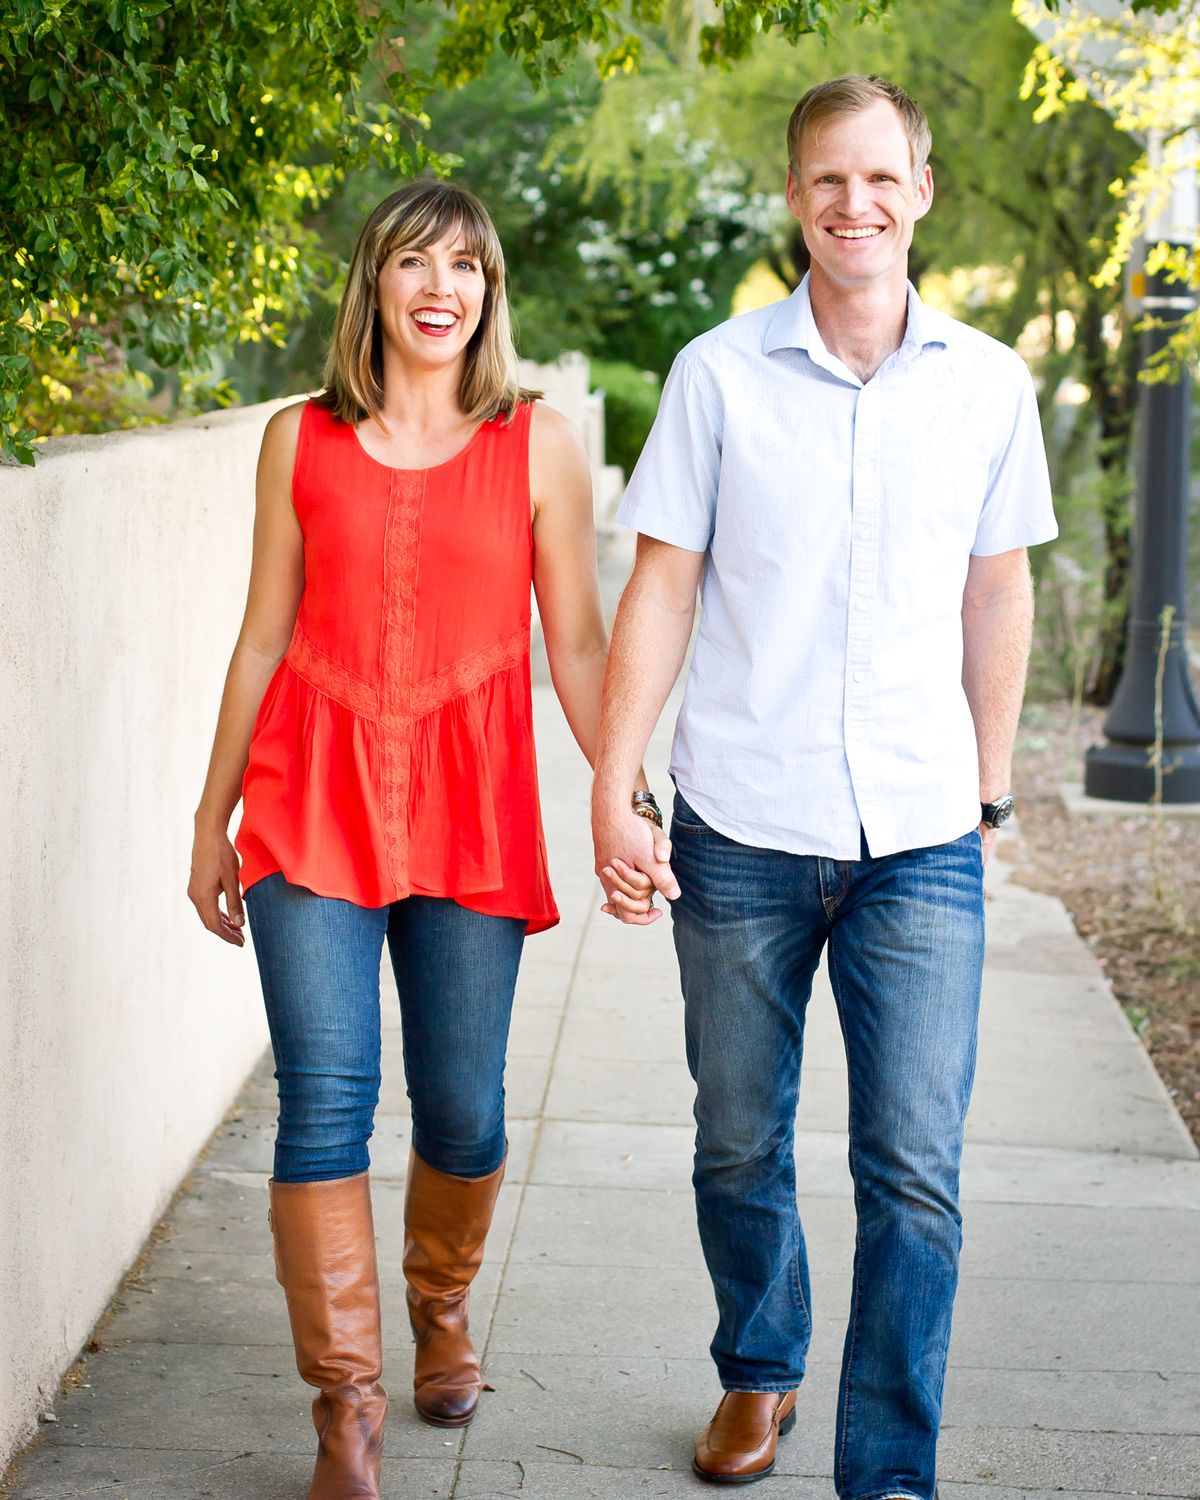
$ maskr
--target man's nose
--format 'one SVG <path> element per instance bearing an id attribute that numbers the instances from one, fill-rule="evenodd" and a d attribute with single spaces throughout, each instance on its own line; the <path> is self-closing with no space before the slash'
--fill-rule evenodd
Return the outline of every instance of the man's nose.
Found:
<path id="1" fill-rule="evenodd" d="M 865 182 L 857 177 L 847 177 L 843 183 L 839 207 L 847 217 L 854 218 L 866 212 L 870 202 Z"/>

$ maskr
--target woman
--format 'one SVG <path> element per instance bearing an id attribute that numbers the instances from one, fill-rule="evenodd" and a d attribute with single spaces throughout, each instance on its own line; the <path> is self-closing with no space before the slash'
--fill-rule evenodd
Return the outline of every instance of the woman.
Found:
<path id="1" fill-rule="evenodd" d="M 281 1103 L 270 1198 L 277 1275 L 286 1293 L 299 1371 L 319 1391 L 313 1410 L 320 1441 L 310 1500 L 377 1496 L 384 1415 L 378 1288 L 366 1150 L 379 1088 L 379 961 L 387 939 L 399 991 L 413 1138 L 405 1200 L 404 1269 L 416 1348 L 415 1405 L 424 1421 L 454 1428 L 472 1420 L 482 1383 L 467 1328 L 467 1290 L 477 1271 L 505 1166 L 503 1059 L 523 937 L 559 920 L 548 879 L 533 752 L 529 666 L 530 582 L 534 584 L 555 690 L 588 761 L 595 746 L 606 641 L 597 588 L 588 465 L 569 423 L 518 387 L 501 249 L 487 211 L 470 193 L 427 180 L 394 193 L 369 215 L 351 262 L 320 398 L 279 411 L 266 427 L 259 464 L 252 572 L 245 618 L 230 667 L 196 828 L 190 895 L 206 927 L 230 943 L 244 943 L 238 860 L 270 1026 Z M 617 878 L 615 898 L 644 913 L 648 885 Z M 240 792 L 244 810 L 235 850 L 225 830 Z"/>

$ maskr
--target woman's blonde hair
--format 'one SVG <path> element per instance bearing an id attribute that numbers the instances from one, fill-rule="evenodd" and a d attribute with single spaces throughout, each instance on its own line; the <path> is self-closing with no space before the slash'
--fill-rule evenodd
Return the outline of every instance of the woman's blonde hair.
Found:
<path id="1" fill-rule="evenodd" d="M 385 198 L 368 216 L 353 253 L 324 369 L 325 390 L 316 400 L 351 425 L 379 414 L 383 406 L 382 339 L 376 296 L 378 277 L 388 256 L 398 248 L 423 248 L 453 234 L 469 254 L 479 260 L 486 284 L 481 320 L 468 345 L 459 396 L 465 415 L 480 423 L 501 414 L 510 419 L 517 404 L 542 394 L 521 388 L 507 298 L 504 256 L 492 219 L 480 200 L 462 187 L 436 180 L 420 180 Z"/>

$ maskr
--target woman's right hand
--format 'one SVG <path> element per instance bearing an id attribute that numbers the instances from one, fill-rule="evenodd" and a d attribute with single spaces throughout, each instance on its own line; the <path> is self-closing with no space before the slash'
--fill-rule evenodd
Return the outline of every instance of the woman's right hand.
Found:
<path id="1" fill-rule="evenodd" d="M 233 845 L 224 829 L 201 830 L 198 826 L 193 847 L 192 863 L 187 893 L 205 927 L 223 940 L 239 947 L 245 944 L 244 917 L 239 876 L 239 861 Z M 219 903 L 224 894 L 225 910 Z"/>

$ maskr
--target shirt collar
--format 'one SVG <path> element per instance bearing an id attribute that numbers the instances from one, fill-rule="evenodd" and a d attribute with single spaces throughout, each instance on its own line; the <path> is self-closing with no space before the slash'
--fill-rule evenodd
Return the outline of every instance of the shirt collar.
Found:
<path id="1" fill-rule="evenodd" d="M 796 290 L 786 299 L 778 303 L 764 335 L 763 348 L 766 355 L 785 348 L 796 348 L 805 351 L 819 364 L 830 358 L 812 314 L 808 276 L 807 272 Z M 929 346 L 946 347 L 954 322 L 924 305 L 910 281 L 907 285 L 908 302 L 906 332 L 900 349 L 907 359 Z"/>

